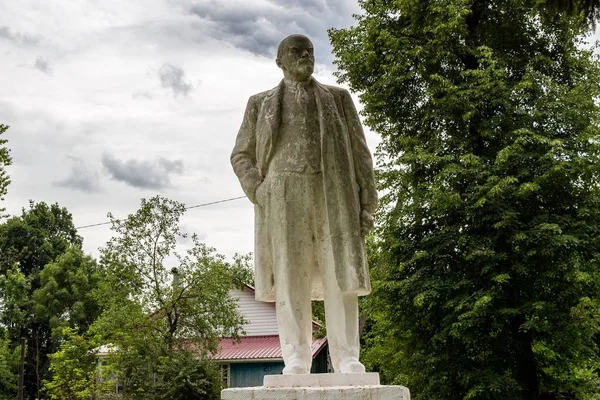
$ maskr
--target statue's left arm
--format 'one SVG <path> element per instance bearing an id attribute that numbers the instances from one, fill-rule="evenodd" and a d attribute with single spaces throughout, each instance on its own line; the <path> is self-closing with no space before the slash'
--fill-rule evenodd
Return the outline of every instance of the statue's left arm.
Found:
<path id="1" fill-rule="evenodd" d="M 360 192 L 359 194 L 362 211 L 366 211 L 371 217 L 376 210 L 378 201 L 378 196 L 375 184 L 372 155 L 367 146 L 363 129 L 357 112 L 351 97 L 348 91 L 342 89 L 342 102 L 347 125 L 351 142 L 355 173 Z"/>
<path id="2" fill-rule="evenodd" d="M 246 109 L 243 121 L 237 136 L 235 145 L 231 155 L 231 163 L 243 189 L 250 201 L 256 204 L 256 190 L 263 180 L 260 172 L 257 166 L 256 153 L 256 141 L 257 105 L 255 99 L 255 95 L 249 99 Z"/>

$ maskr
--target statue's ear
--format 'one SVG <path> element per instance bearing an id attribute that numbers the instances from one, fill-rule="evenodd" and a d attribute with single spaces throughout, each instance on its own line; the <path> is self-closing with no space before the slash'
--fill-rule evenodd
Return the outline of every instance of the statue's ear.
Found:
<path id="1" fill-rule="evenodd" d="M 277 66 L 280 68 L 282 68 L 282 63 L 280 59 L 278 58 L 277 57 L 276 62 Z"/>

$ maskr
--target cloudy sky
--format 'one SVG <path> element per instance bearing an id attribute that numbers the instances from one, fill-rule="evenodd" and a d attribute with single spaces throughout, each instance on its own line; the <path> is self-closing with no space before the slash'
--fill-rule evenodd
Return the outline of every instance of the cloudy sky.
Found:
<path id="1" fill-rule="evenodd" d="M 141 198 L 159 194 L 191 206 L 244 195 L 229 164 L 229 157 L 249 95 L 277 86 L 282 74 L 274 62 L 275 48 L 282 38 L 293 33 L 304 33 L 313 39 L 317 59 L 316 78 L 325 83 L 334 83 L 331 49 L 326 32 L 329 27 L 345 27 L 353 23 L 352 14 L 360 11 L 355 0 L 27 0 L 0 2 L 0 122 L 11 126 L 4 136 L 8 140 L 14 162 L 9 171 L 12 181 L 5 204 L 9 213 L 16 214 L 32 200 L 60 204 L 72 212 L 76 226 L 105 222 L 107 211 L 121 218 L 137 210 Z M 247 253 L 253 250 L 253 210 L 249 200 L 244 199 L 189 210 L 181 222 L 187 232 L 196 233 L 208 244 L 229 257 L 236 253 Z M 108 226 L 80 229 L 86 251 L 93 254 L 112 236 Z M 367 138 L 372 150 L 377 142 L 377 136 L 367 131 Z"/>

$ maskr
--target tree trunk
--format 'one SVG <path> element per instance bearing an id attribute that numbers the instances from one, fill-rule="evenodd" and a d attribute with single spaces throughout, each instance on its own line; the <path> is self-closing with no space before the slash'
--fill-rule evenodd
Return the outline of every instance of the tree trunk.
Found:
<path id="1" fill-rule="evenodd" d="M 511 324 L 512 326 L 513 336 L 516 340 L 519 347 L 519 351 L 517 356 L 516 377 L 523 387 L 524 399 L 531 400 L 541 400 L 537 367 L 531 344 L 532 342 L 530 335 L 520 330 L 521 325 L 525 322 L 525 318 L 522 316 L 513 320 Z M 544 397 L 544 399 L 552 399 L 552 397 Z"/>
<path id="2" fill-rule="evenodd" d="M 25 370 L 24 366 L 25 362 L 25 338 L 21 338 L 20 342 L 21 342 L 20 346 L 21 346 L 20 354 L 19 375 L 18 396 L 18 400 L 24 400 L 24 380 Z"/>

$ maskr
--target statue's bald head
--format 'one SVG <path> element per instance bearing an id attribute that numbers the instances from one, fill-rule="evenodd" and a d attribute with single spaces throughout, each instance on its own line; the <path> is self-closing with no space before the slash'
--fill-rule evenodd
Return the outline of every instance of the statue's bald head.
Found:
<path id="1" fill-rule="evenodd" d="M 281 41 L 278 47 L 277 56 L 278 60 L 282 56 L 283 52 L 287 49 L 287 47 L 294 43 L 300 42 L 309 43 L 312 48 L 312 43 L 308 37 L 304 35 L 300 34 L 293 34 L 289 36 L 288 36 Z"/>
<path id="2" fill-rule="evenodd" d="M 304 81 L 310 77 L 314 69 L 314 50 L 313 45 L 309 38 L 300 34 L 295 34 L 289 36 L 282 40 L 278 47 L 276 64 L 283 70 L 285 78 L 297 81 Z"/>

